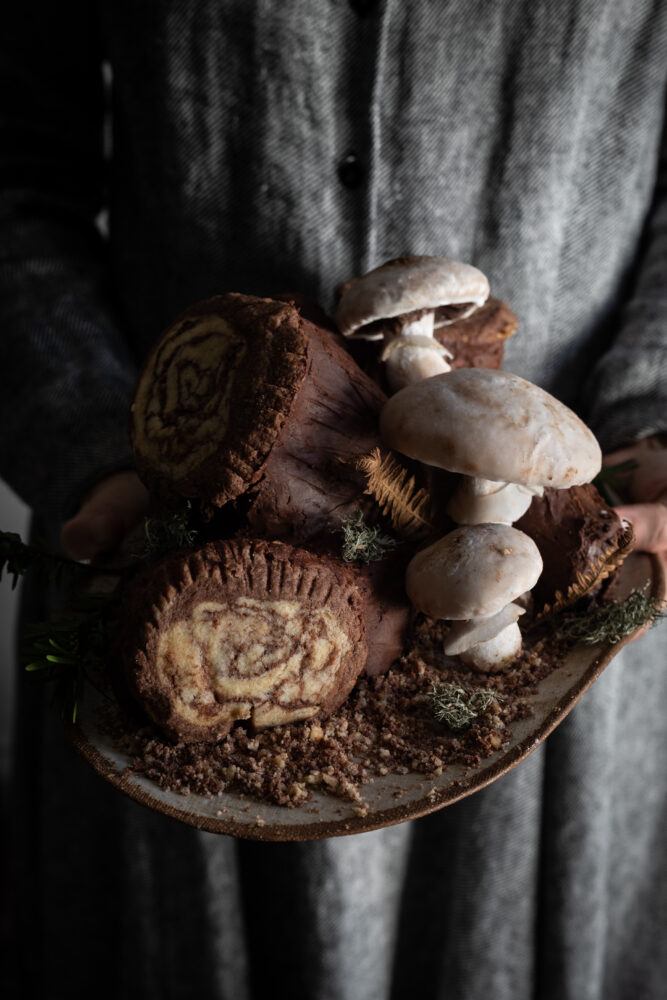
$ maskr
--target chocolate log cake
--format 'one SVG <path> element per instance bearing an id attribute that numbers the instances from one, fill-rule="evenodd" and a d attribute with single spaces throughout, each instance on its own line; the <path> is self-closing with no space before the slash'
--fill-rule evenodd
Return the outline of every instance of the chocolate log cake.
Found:
<path id="1" fill-rule="evenodd" d="M 483 305 L 479 307 L 469 316 L 459 319 L 453 314 L 449 325 L 436 326 L 434 333 L 436 340 L 450 351 L 452 356 L 449 361 L 452 370 L 462 367 L 479 367 L 499 369 L 502 363 L 504 350 L 504 342 L 517 331 L 518 319 L 505 301 L 490 297 Z"/>
<path id="2" fill-rule="evenodd" d="M 238 720 L 249 720 L 255 729 L 329 715 L 344 702 L 366 662 L 367 648 L 361 596 L 353 574 L 346 566 L 278 542 L 246 541 L 213 542 L 197 552 L 174 554 L 138 577 L 124 594 L 122 653 L 128 684 L 155 723 L 172 738 L 185 742 L 214 742 L 224 737 Z"/>
<path id="3" fill-rule="evenodd" d="M 558 490 L 546 488 L 542 497 L 535 497 L 526 513 L 516 522 L 515 527 L 532 537 L 538 547 L 544 563 L 544 571 L 533 591 L 535 610 L 538 614 L 560 610 L 592 592 L 619 567 L 632 547 L 632 528 L 622 522 L 601 496 L 592 483 Z"/>
<path id="4" fill-rule="evenodd" d="M 169 328 L 151 353 L 139 380 L 131 415 L 131 434 L 138 472 L 152 493 L 164 502 L 191 497 L 219 507 L 237 499 L 249 528 L 255 535 L 301 542 L 338 528 L 342 517 L 367 502 L 360 500 L 365 485 L 355 461 L 378 445 L 377 415 L 385 399 L 379 388 L 356 366 L 337 335 L 302 318 L 293 304 L 231 293 L 194 305 Z"/>

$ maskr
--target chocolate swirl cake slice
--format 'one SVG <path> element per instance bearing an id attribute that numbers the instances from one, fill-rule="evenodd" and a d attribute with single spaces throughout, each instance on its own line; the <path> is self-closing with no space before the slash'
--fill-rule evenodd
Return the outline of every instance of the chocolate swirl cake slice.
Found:
<path id="1" fill-rule="evenodd" d="M 256 476 L 288 414 L 294 396 L 306 373 L 306 340 L 297 311 L 288 304 L 232 293 L 195 304 L 177 319 L 154 346 L 140 377 L 131 410 L 130 431 L 138 472 L 153 494 L 160 498 L 195 497 L 220 505 L 242 493 Z"/>
<path id="2" fill-rule="evenodd" d="M 130 687 L 154 722 L 171 738 L 185 742 L 212 742 L 222 739 L 236 722 L 247 719 L 257 729 L 331 714 L 344 702 L 366 664 L 367 650 L 362 601 L 352 573 L 343 565 L 278 542 L 248 541 L 216 541 L 193 553 L 171 556 L 136 580 L 126 591 L 123 657 Z"/>

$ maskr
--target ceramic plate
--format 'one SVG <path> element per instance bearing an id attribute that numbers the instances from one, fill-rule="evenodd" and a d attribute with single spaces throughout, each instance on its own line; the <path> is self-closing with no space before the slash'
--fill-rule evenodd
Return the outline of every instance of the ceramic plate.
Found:
<path id="1" fill-rule="evenodd" d="M 212 798 L 191 794 L 187 796 L 161 789 L 154 782 L 129 770 L 130 758 L 116 748 L 98 719 L 102 696 L 89 687 L 76 726 L 67 725 L 67 731 L 76 748 L 101 777 L 138 802 L 192 826 L 212 832 L 261 841 L 302 841 L 369 831 L 425 815 L 453 803 L 491 784 L 521 762 L 556 728 L 622 647 L 639 635 L 643 629 L 618 643 L 595 646 L 579 645 L 571 649 L 563 663 L 539 683 L 530 699 L 532 714 L 513 723 L 510 743 L 475 767 L 450 766 L 436 779 L 413 773 L 377 777 L 361 788 L 369 812 L 362 817 L 354 813 L 354 805 L 315 791 L 305 806 L 289 809 L 228 792 Z M 665 599 L 665 575 L 657 559 L 635 552 L 625 562 L 613 589 L 616 600 L 648 584 L 651 594 L 660 601 Z"/>

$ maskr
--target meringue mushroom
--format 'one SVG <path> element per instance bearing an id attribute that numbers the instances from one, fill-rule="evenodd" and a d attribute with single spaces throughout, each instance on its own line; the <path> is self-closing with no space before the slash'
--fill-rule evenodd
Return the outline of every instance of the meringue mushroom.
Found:
<path id="1" fill-rule="evenodd" d="M 517 519 L 527 510 L 534 494 L 540 495 L 546 486 L 559 489 L 590 482 L 601 469 L 601 451 L 595 436 L 571 410 L 541 388 L 511 373 L 478 368 L 459 369 L 404 388 L 386 403 L 379 418 L 382 437 L 394 449 L 426 464 L 459 473 L 465 477 L 446 508 L 457 523 L 476 524 L 492 522 L 509 523 Z"/>
<path id="2" fill-rule="evenodd" d="M 344 336 L 373 340 L 385 339 L 381 357 L 387 367 L 387 378 L 392 392 L 420 380 L 451 371 L 446 358 L 452 354 L 434 338 L 434 330 L 469 315 L 489 297 L 489 282 L 482 273 L 471 265 L 434 256 L 406 256 L 389 261 L 359 278 L 350 280 L 343 286 L 336 316 L 337 325 Z"/>
<path id="3" fill-rule="evenodd" d="M 444 644 L 444 651 L 449 655 L 460 655 L 465 662 L 480 670 L 498 671 L 521 651 L 521 635 L 516 621 L 524 610 L 516 601 L 535 585 L 542 571 L 542 560 L 538 549 L 532 539 L 519 530 L 503 524 L 481 524 L 459 527 L 413 557 L 406 571 L 406 590 L 414 608 L 434 618 L 455 621 Z"/>

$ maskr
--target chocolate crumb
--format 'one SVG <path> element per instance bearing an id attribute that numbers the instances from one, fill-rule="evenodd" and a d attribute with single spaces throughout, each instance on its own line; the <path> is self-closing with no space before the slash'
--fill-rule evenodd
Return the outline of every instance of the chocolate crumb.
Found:
<path id="1" fill-rule="evenodd" d="M 452 764 L 474 767 L 500 749 L 511 738 L 511 723 L 530 714 L 529 698 L 539 681 L 560 664 L 566 645 L 551 636 L 525 641 L 523 651 L 507 672 L 490 675 L 469 671 L 455 658 L 447 658 L 441 651 L 446 625 L 420 617 L 415 628 L 415 647 L 384 675 L 362 676 L 344 704 L 326 720 L 290 723 L 251 734 L 241 723 L 217 744 L 170 743 L 153 728 L 121 717 L 117 706 L 105 710 L 106 725 L 118 745 L 132 758 L 131 770 L 142 773 L 162 787 L 184 795 L 193 794 L 214 797 L 226 792 L 290 808 L 308 804 L 315 788 L 352 805 L 354 814 L 365 816 L 369 808 L 362 795 L 363 786 L 378 775 L 418 773 L 427 781 L 439 776 Z M 463 684 L 467 689 L 492 688 L 500 698 L 464 730 L 455 733 L 433 718 L 428 696 L 434 682 Z M 393 794 L 398 800 L 406 794 L 400 787 Z"/>

